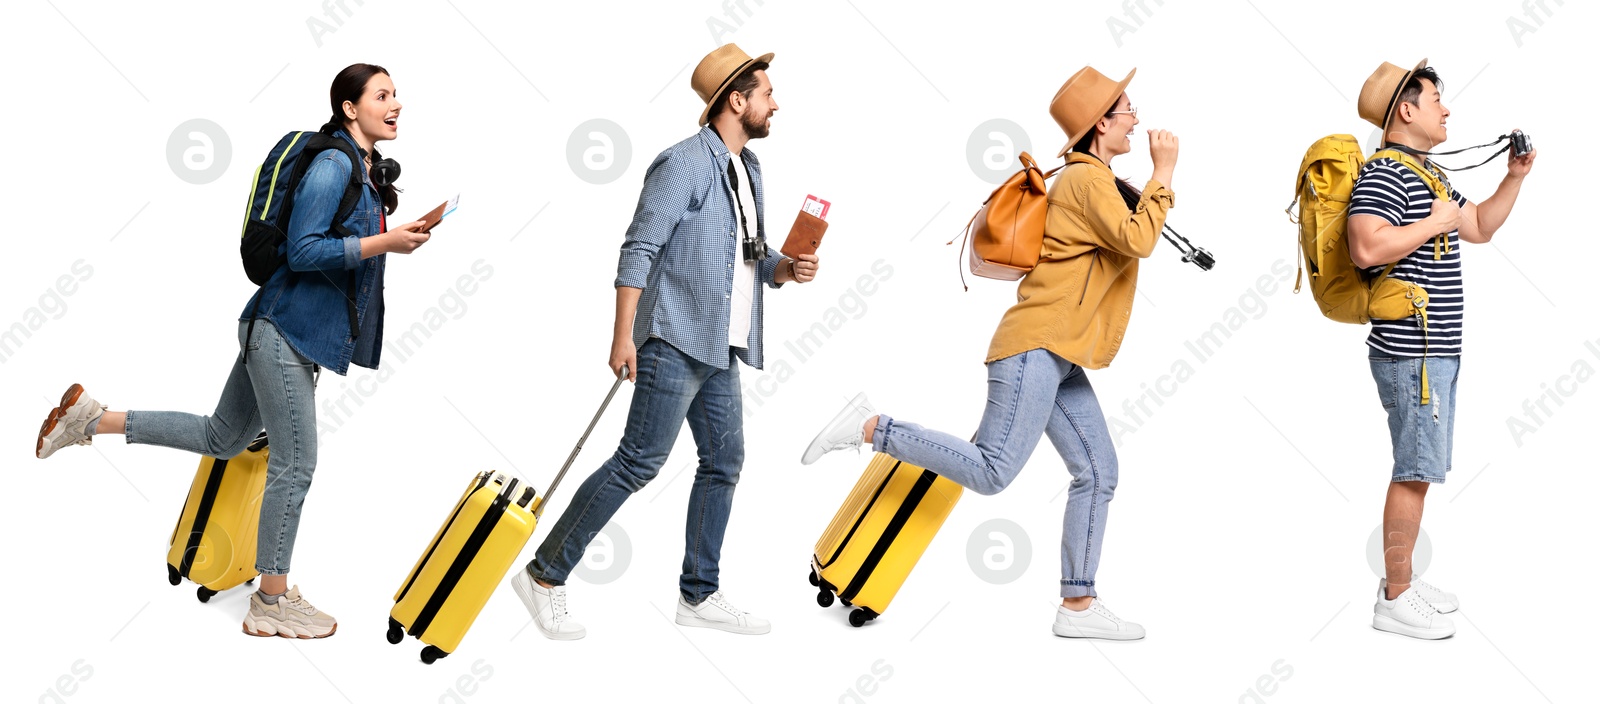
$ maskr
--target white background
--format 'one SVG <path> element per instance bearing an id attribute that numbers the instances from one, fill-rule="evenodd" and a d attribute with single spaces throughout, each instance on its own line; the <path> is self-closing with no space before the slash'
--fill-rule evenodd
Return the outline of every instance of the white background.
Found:
<path id="1" fill-rule="evenodd" d="M 1346 701 L 1364 697 L 1563 702 L 1584 700 L 1595 620 L 1591 602 L 1596 391 L 1568 374 L 1600 367 L 1588 219 L 1586 153 L 1570 131 L 1581 118 L 1593 8 L 1583 3 L 1441 2 L 1146 1 L 1147 13 L 1113 1 L 939 5 L 862 0 L 641 3 L 351 2 L 332 19 L 317 2 L 135 4 L 34 0 L 9 7 L 3 55 L 8 248 L 0 259 L 0 325 L 27 330 L 0 358 L 7 489 L 4 494 L 5 701 L 125 701 L 136 696 L 238 701 L 462 702 L 639 697 L 720 701 Z M 749 53 L 777 52 L 772 137 L 752 144 L 765 165 L 768 229 L 778 240 L 807 192 L 834 201 L 819 279 L 768 294 L 767 375 L 745 367 L 747 458 L 724 551 L 722 581 L 734 602 L 774 621 L 764 638 L 678 629 L 671 621 L 694 447 L 686 429 L 660 476 L 615 516 L 632 549 L 603 540 L 588 560 L 610 583 L 572 582 L 571 603 L 589 638 L 561 644 L 540 637 L 509 587 L 501 589 L 455 655 L 423 667 L 414 638 L 394 647 L 382 641 L 391 595 L 472 473 L 491 468 L 547 484 L 605 391 L 616 254 L 651 157 L 692 132 L 701 105 L 687 84 L 694 62 L 714 47 L 713 18 Z M 951 238 L 993 187 L 970 164 L 992 146 L 1006 172 L 1016 145 L 973 130 L 993 118 L 1013 121 L 1046 164 L 1065 139 L 1045 109 L 1060 84 L 1085 63 L 1115 77 L 1139 67 L 1129 91 L 1145 128 L 1170 128 L 1183 139 L 1170 224 L 1217 255 L 1217 269 L 1201 273 L 1164 244 L 1142 268 L 1133 322 L 1114 365 L 1090 375 L 1107 415 L 1137 428 L 1119 438 L 1122 470 L 1098 579 L 1106 603 L 1150 632 L 1141 643 L 1076 642 L 1051 637 L 1066 470 L 1047 442 L 1004 494 L 965 496 L 889 611 L 865 629 L 850 629 L 843 608 L 820 610 L 802 577 L 812 545 L 867 460 L 844 452 L 801 467 L 802 447 L 849 396 L 864 389 L 882 411 L 964 436 L 984 407 L 984 350 L 1014 286 L 981 279 L 963 294 Z M 386 351 L 383 382 L 367 369 L 321 379 L 322 451 L 295 553 L 292 580 L 341 623 L 335 638 L 295 642 L 240 635 L 245 589 L 197 604 L 191 586 L 168 587 L 161 562 L 197 458 L 108 437 L 41 462 L 30 456 L 38 421 L 68 384 L 79 381 L 113 409 L 211 410 L 236 350 L 235 320 L 252 290 L 236 259 L 239 210 L 253 168 L 282 133 L 321 125 L 332 75 L 357 60 L 387 66 L 404 105 L 400 139 L 380 147 L 405 165 L 399 222 L 460 191 L 461 207 L 417 254 L 388 260 L 389 339 L 439 308 L 445 322 L 405 362 Z M 1360 85 L 1381 60 L 1407 65 L 1426 55 L 1443 76 L 1454 148 L 1522 127 L 1542 152 L 1515 211 L 1492 245 L 1466 246 L 1469 305 L 1453 471 L 1427 503 L 1428 580 L 1462 596 L 1454 639 L 1423 643 L 1370 629 L 1375 579 L 1368 552 L 1389 474 L 1389 442 L 1365 358 L 1364 329 L 1330 322 L 1278 275 L 1295 262 L 1294 230 L 1282 213 L 1304 148 L 1328 132 L 1372 136 L 1354 108 Z M 615 181 L 593 185 L 567 154 L 575 127 L 597 117 L 618 124 L 632 148 Z M 167 159 L 193 144 L 175 128 L 197 117 L 217 124 L 232 150 L 207 184 L 189 183 Z M 533 539 L 541 540 L 579 481 L 616 447 L 631 390 L 622 391 Z M 1504 173 L 1501 161 L 1453 179 L 1471 200 L 1487 199 Z M 1238 329 L 1203 363 L 1184 345 L 1229 319 Z M 1525 402 L 1560 387 L 1534 433 L 1512 434 Z M 1142 184 L 1150 169 L 1142 133 L 1114 170 Z M 1009 584 L 989 584 L 974 552 L 1027 567 Z M 784 345 L 828 320 L 838 328 L 804 360 Z M 493 272 L 470 297 L 449 292 L 480 258 Z M 79 259 L 93 271 L 68 296 L 50 292 Z M 851 290 L 879 259 L 893 273 L 867 296 Z M 1167 393 L 1145 413 L 1123 407 L 1157 386 Z M 974 529 L 1000 517 L 1018 526 L 1010 539 Z M 1186 363 L 1188 381 L 1161 380 Z"/>

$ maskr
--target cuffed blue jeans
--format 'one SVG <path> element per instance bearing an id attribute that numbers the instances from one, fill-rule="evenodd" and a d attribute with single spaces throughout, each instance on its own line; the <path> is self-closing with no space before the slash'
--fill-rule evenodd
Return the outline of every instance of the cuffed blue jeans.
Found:
<path id="1" fill-rule="evenodd" d="M 265 426 L 270 444 L 267 481 L 260 513 L 256 568 L 263 576 L 288 574 L 302 506 L 316 467 L 317 445 L 314 393 L 316 365 L 291 348 L 270 320 L 257 320 L 247 346 L 249 353 L 242 365 L 236 357 L 214 412 L 210 416 L 164 411 L 127 411 L 125 435 L 126 443 L 155 445 L 226 459 L 243 452 Z M 243 348 L 248 322 L 239 322 L 238 337 Z"/>
<path id="2" fill-rule="evenodd" d="M 879 414 L 872 449 L 932 471 L 982 495 L 999 493 L 1017 476 L 1043 436 L 1048 436 L 1072 475 L 1063 521 L 1060 592 L 1062 597 L 1095 596 L 1095 579 L 1108 513 L 1118 477 L 1118 463 L 1108 427 L 1084 369 L 1046 350 L 1036 349 L 988 363 L 988 401 L 974 442 Z"/>
<path id="3" fill-rule="evenodd" d="M 638 350 L 635 389 L 624 435 L 614 455 L 583 482 L 526 569 L 534 578 L 553 585 L 563 585 L 589 544 L 629 497 L 654 479 L 665 462 L 686 419 L 698 447 L 699 461 L 689 501 L 680 589 L 683 599 L 695 605 L 718 590 L 720 552 L 744 456 L 741 391 L 738 373 L 739 361 L 730 347 L 728 368 L 720 370 L 697 361 L 657 337 L 648 339 Z"/>

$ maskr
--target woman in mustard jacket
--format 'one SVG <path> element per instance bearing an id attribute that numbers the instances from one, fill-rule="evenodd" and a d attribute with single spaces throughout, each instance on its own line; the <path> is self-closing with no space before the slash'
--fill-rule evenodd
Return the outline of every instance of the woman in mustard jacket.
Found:
<path id="1" fill-rule="evenodd" d="M 1003 315 L 987 354 L 988 402 L 974 443 L 875 412 L 861 393 L 812 441 L 801 461 L 808 465 L 827 452 L 870 444 L 874 450 L 930 470 L 982 495 L 998 493 L 1016 477 L 1043 435 L 1049 437 L 1073 475 L 1063 524 L 1061 597 L 1053 629 L 1057 636 L 1130 640 L 1144 637 L 1144 629 L 1115 615 L 1096 598 L 1095 575 L 1118 470 L 1113 441 L 1085 370 L 1105 368 L 1119 350 L 1131 313 L 1140 258 L 1149 257 L 1158 243 L 1168 209 L 1173 206 L 1172 176 L 1178 152 L 1178 138 L 1165 131 L 1148 131 L 1154 174 L 1141 193 L 1116 178 L 1108 162 L 1131 149 L 1131 132 L 1139 122 L 1124 90 L 1135 73 L 1117 82 L 1086 66 L 1064 84 L 1050 105 L 1052 115 L 1068 135 L 1067 166 L 1049 189 L 1043 247 L 1039 262 L 1019 283 L 1018 302 Z"/>

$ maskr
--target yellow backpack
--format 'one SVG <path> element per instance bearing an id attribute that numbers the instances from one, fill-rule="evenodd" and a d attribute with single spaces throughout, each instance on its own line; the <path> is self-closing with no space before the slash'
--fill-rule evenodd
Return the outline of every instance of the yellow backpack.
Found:
<path id="1" fill-rule="evenodd" d="M 1415 317 L 1424 332 L 1424 355 L 1427 348 L 1427 293 L 1421 286 L 1389 277 L 1397 262 L 1389 264 L 1380 275 L 1368 280 L 1351 260 L 1347 238 L 1347 220 L 1352 191 L 1364 162 L 1360 145 L 1351 134 L 1335 134 L 1317 140 L 1304 155 L 1295 184 L 1295 199 L 1285 211 L 1299 228 L 1300 263 L 1294 291 L 1299 292 L 1305 270 L 1309 270 L 1312 294 L 1325 316 L 1341 323 L 1367 324 L 1371 319 L 1392 320 Z M 1375 152 L 1372 158 L 1386 157 L 1400 162 L 1420 176 L 1439 199 L 1449 199 L 1449 192 L 1442 179 L 1404 152 L 1388 149 Z M 1442 233 L 1435 238 L 1435 259 L 1449 251 L 1448 236 Z M 1420 400 L 1423 405 L 1430 403 L 1425 366 Z"/>

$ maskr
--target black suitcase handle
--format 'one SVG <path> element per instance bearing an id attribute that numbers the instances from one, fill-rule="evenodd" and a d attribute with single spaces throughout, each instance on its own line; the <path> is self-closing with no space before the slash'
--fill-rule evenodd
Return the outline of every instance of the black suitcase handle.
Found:
<path id="1" fill-rule="evenodd" d="M 629 375 L 629 368 L 627 364 L 623 364 L 620 369 L 616 380 L 606 396 L 599 409 L 590 422 L 542 499 L 538 503 L 534 513 L 536 519 L 540 518 L 553 493 L 581 451 L 590 434 L 605 411 L 621 384 Z"/>

